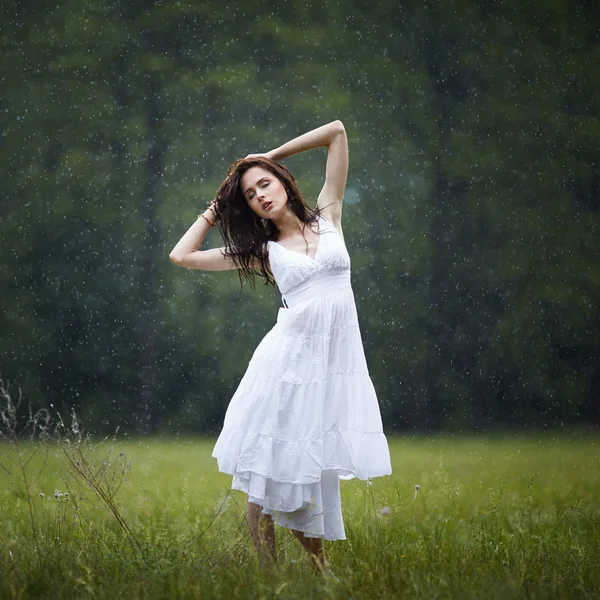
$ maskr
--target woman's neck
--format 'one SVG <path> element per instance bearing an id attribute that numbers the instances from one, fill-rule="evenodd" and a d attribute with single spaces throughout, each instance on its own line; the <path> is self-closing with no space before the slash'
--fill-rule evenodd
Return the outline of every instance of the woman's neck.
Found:
<path id="1" fill-rule="evenodd" d="M 299 234 L 301 235 L 305 224 L 294 214 L 292 210 L 288 209 L 276 219 L 272 219 L 272 221 L 279 231 L 279 239 L 293 239 Z"/>

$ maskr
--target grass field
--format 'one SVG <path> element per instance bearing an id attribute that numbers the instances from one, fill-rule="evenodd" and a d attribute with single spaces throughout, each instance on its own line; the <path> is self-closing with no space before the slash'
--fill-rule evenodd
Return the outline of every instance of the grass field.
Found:
<path id="1" fill-rule="evenodd" d="M 505 435 L 471 437 L 390 437 L 393 476 L 374 480 L 371 485 L 355 480 L 341 483 L 347 541 L 327 543 L 328 558 L 340 582 L 315 577 L 303 549 L 287 530 L 277 528 L 279 571 L 268 575 L 259 570 L 244 518 L 245 495 L 229 491 L 230 477 L 217 472 L 211 453 L 213 440 L 140 440 L 121 443 L 111 449 L 110 441 L 92 443 L 81 455 L 107 497 L 95 495 L 78 475 L 72 448 L 54 445 L 39 449 L 25 468 L 31 501 L 30 513 L 25 484 L 13 445 L 0 443 L 0 462 L 5 468 L 0 475 L 0 598 L 381 598 L 597 598 L 600 594 L 600 436 L 595 434 L 543 435 Z M 125 479 L 116 496 L 110 497 L 125 470 Z M 23 446 L 26 460 L 34 447 Z"/>

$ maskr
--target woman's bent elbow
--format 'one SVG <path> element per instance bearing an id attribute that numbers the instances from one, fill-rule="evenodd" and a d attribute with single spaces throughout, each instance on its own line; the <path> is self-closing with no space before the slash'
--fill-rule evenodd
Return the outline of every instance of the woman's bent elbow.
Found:
<path id="1" fill-rule="evenodd" d="M 169 256 L 170 261 L 174 264 L 176 265 L 180 265 L 181 264 L 182 258 L 180 254 L 173 252 L 171 252 Z"/>
<path id="2" fill-rule="evenodd" d="M 337 133 L 344 133 L 345 131 L 345 127 L 342 121 L 338 119 L 333 122 L 334 127 L 335 126 Z"/>

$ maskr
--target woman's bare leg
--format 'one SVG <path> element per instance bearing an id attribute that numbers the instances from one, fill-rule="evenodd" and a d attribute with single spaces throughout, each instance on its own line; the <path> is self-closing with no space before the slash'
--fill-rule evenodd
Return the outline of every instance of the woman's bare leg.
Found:
<path id="1" fill-rule="evenodd" d="M 262 513 L 262 506 L 248 501 L 247 506 L 247 512 L 249 528 L 258 553 L 260 565 L 264 567 L 271 567 L 275 565 L 277 561 L 276 554 L 275 535 L 273 521 L 271 516 Z"/>
<path id="2" fill-rule="evenodd" d="M 295 536 L 307 551 L 314 562 L 315 571 L 327 577 L 333 577 L 329 564 L 326 559 L 322 539 L 311 537 L 306 537 L 302 531 L 292 530 Z"/>

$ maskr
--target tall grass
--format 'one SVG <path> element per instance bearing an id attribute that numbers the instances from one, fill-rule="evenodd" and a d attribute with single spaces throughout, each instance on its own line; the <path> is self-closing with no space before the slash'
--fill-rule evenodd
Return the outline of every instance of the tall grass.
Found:
<path id="1" fill-rule="evenodd" d="M 89 441 L 93 466 L 109 455 L 116 463 L 104 465 L 107 473 L 116 465 L 130 464 L 111 500 L 120 517 L 74 471 L 60 443 L 48 441 L 27 464 L 28 472 L 40 474 L 25 485 L 20 474 L 18 454 L 9 442 L 0 443 L 0 459 L 6 477 L 0 477 L 0 598 L 338 598 L 597 598 L 600 592 L 600 436 L 593 434 L 541 434 L 467 437 L 390 437 L 394 475 L 367 483 L 357 481 L 341 482 L 347 541 L 327 544 L 328 558 L 340 582 L 315 577 L 303 550 L 288 531 L 278 528 L 279 572 L 266 574 L 259 569 L 245 521 L 245 495 L 229 491 L 230 477 L 219 473 L 210 455 L 214 439 L 139 439 L 115 443 L 110 440 Z"/>

